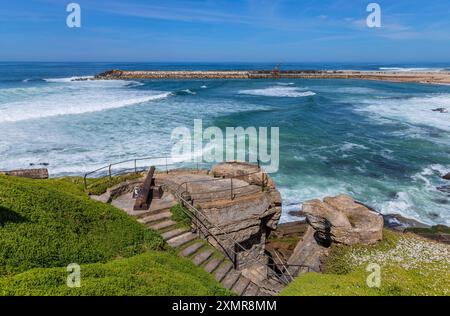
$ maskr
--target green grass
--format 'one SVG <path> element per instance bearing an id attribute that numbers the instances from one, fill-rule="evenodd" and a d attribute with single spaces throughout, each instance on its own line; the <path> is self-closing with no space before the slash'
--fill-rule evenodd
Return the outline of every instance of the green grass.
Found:
<path id="1" fill-rule="evenodd" d="M 423 295 L 450 295 L 450 259 L 445 246 L 419 238 L 411 234 L 401 234 L 385 230 L 383 241 L 373 246 L 341 246 L 333 245 L 326 263 L 325 273 L 321 274 L 315 273 L 308 273 L 300 276 L 282 291 L 281 295 L 290 296 L 320 296 L 324 295 L 383 296 L 400 295 L 404 296 Z M 372 263 L 380 265 L 381 281 L 380 287 L 368 287 L 367 279 L 373 271 L 366 271 L 367 266 Z"/>
<path id="2" fill-rule="evenodd" d="M 133 180 L 138 179 L 143 177 L 142 173 L 132 173 L 119 176 L 114 176 L 110 179 L 109 177 L 97 178 L 86 178 L 87 186 L 86 193 L 93 195 L 100 195 L 106 192 L 108 188 L 112 187 L 128 180 Z M 75 184 L 80 188 L 84 189 L 84 179 L 80 177 L 68 177 L 63 180 L 69 181 Z"/>
<path id="3" fill-rule="evenodd" d="M 171 219 L 177 222 L 183 227 L 190 227 L 192 222 L 192 219 L 184 212 L 190 212 L 180 204 L 177 204 L 170 209 L 172 215 Z"/>
<path id="4" fill-rule="evenodd" d="M 66 284 L 68 273 L 65 268 L 34 269 L 14 276 L 0 278 L 0 296 L 27 295 L 76 296 L 80 295 L 97 296 L 144 296 L 158 296 L 167 295 L 182 296 L 186 295 L 195 296 L 231 295 L 231 293 L 222 287 L 208 274 L 191 263 L 188 259 L 180 258 L 169 253 L 151 252 L 129 258 L 111 261 L 104 264 L 98 263 L 81 266 L 80 288 L 69 288 Z"/>
<path id="5" fill-rule="evenodd" d="M 0 274 L 21 272 L 36 267 L 52 267 L 65 266 L 71 262 L 82 263 L 105 262 L 114 258 L 129 257 L 150 250 L 163 249 L 165 244 L 159 234 L 145 228 L 123 212 L 109 205 L 93 201 L 75 184 L 64 179 L 54 180 L 37 180 L 21 179 L 12 177 L 0 176 Z"/>
<path id="6" fill-rule="evenodd" d="M 10 177 L 0 175 L 0 295 L 156 295 L 188 295 L 192 296 L 231 295 L 213 277 L 187 259 L 179 257 L 173 250 L 168 248 L 159 234 L 146 228 L 120 210 L 110 205 L 91 200 L 87 194 L 78 178 L 68 178 L 45 180 L 33 180 Z M 68 273 L 65 268 L 72 263 L 81 264 L 81 288 L 69 288 L 66 284 Z"/>

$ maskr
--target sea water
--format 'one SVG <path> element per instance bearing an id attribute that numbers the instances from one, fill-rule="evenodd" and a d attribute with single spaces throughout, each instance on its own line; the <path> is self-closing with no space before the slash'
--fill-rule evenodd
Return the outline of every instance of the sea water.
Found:
<path id="1" fill-rule="evenodd" d="M 77 175 L 112 162 L 139 157 L 171 155 L 171 130 L 182 125 L 192 129 L 194 119 L 202 119 L 204 127 L 280 127 L 280 170 L 272 175 L 283 196 L 283 221 L 295 220 L 288 212 L 298 210 L 305 200 L 346 193 L 384 213 L 396 213 L 430 224 L 450 224 L 450 197 L 436 188 L 448 184 L 440 177 L 450 170 L 450 113 L 432 112 L 436 108 L 450 108 L 450 86 L 351 80 L 312 80 L 298 79 L 266 80 L 187 80 L 73 81 L 73 78 L 86 77 L 111 69 L 179 69 L 192 70 L 223 69 L 269 69 L 274 65 L 264 64 L 199 64 L 85 63 L 0 63 L 0 170 L 26 168 L 33 164 L 48 163 L 51 176 Z M 448 70 L 447 65 L 401 65 L 293 64 L 282 66 L 286 69 L 349 69 L 397 71 L 431 70 L 435 71 Z"/>

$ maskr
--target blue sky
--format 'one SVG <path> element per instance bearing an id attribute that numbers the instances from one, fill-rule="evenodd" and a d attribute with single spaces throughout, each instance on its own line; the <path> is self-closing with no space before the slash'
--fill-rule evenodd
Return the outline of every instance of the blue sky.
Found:
<path id="1" fill-rule="evenodd" d="M 122 1 L 116 0 L 0 0 L 0 61 L 179 61 L 306 62 L 450 62 L 450 0 L 386 0 L 382 1 L 342 0 L 151 0 L 144 1 L 134 0 Z M 368 28 L 365 22 L 368 15 L 366 8 L 370 2 L 380 3 L 382 10 L 382 28 Z M 82 28 L 71 28 L 66 27 L 66 5 L 71 2 L 80 3 Z"/>

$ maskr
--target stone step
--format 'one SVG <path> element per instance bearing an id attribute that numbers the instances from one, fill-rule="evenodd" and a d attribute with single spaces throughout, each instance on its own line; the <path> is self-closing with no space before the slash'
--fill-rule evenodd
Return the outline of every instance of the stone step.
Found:
<path id="1" fill-rule="evenodd" d="M 243 296 L 256 296 L 257 292 L 258 292 L 259 288 L 256 284 L 252 283 L 250 283 L 246 289 L 243 294 Z"/>
<path id="2" fill-rule="evenodd" d="M 215 277 L 218 282 L 222 281 L 222 280 L 228 272 L 233 266 L 230 262 L 226 262 L 226 263 L 220 266 L 215 272 Z"/>
<path id="3" fill-rule="evenodd" d="M 197 242 L 187 247 L 180 252 L 180 255 L 184 257 L 187 257 L 193 254 L 198 250 L 204 246 L 204 243 L 200 242 Z"/>
<path id="4" fill-rule="evenodd" d="M 232 288 L 239 278 L 241 274 L 241 273 L 233 269 L 229 272 L 228 273 L 221 282 L 222 284 L 225 288 L 230 290 Z"/>
<path id="5" fill-rule="evenodd" d="M 154 214 L 153 214 L 137 220 L 141 223 L 146 224 L 164 219 L 166 219 L 171 218 L 172 214 L 170 211 L 165 211 L 165 212 Z"/>
<path id="6" fill-rule="evenodd" d="M 149 216 L 158 214 L 168 212 L 170 212 L 170 210 L 169 208 L 165 208 L 163 209 L 155 210 L 143 211 L 136 214 L 134 214 L 130 215 L 137 219 L 142 219 Z"/>
<path id="7" fill-rule="evenodd" d="M 175 228 L 177 229 L 170 230 L 166 232 L 161 234 L 161 235 L 165 241 L 166 239 L 166 241 L 170 239 L 188 231 L 188 229 L 184 228 Z"/>
<path id="8" fill-rule="evenodd" d="M 240 296 L 243 294 L 250 282 L 248 279 L 241 275 L 237 281 L 234 285 L 231 290 Z"/>
<path id="9" fill-rule="evenodd" d="M 197 238 L 197 235 L 190 232 L 188 232 L 183 234 L 168 240 L 167 242 L 171 247 L 176 248 L 177 248 Z"/>
<path id="10" fill-rule="evenodd" d="M 160 222 L 156 224 L 150 225 L 149 228 L 155 230 L 160 230 L 177 224 L 178 223 L 172 220 L 166 220 L 161 222 Z"/>
<path id="11" fill-rule="evenodd" d="M 224 258 L 215 258 L 211 260 L 204 266 L 204 270 L 209 273 L 211 273 L 222 263 L 223 259 Z"/>
<path id="12" fill-rule="evenodd" d="M 192 260 L 193 263 L 198 266 L 200 265 L 208 259 L 209 259 L 214 252 L 214 251 L 210 249 L 206 249 L 197 254 Z"/>

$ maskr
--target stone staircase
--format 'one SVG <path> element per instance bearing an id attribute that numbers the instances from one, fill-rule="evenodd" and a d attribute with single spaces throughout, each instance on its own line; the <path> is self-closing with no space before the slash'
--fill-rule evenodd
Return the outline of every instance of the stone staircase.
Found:
<path id="1" fill-rule="evenodd" d="M 175 248 L 179 255 L 190 259 L 196 265 L 201 267 L 207 272 L 213 275 L 217 281 L 221 283 L 226 288 L 240 296 L 267 296 L 273 294 L 268 292 L 245 277 L 239 271 L 234 269 L 231 261 L 216 250 L 209 246 L 206 241 L 202 239 L 196 234 L 192 233 L 189 227 L 173 220 L 170 209 L 159 210 L 133 216 L 141 223 L 151 229 L 158 231 L 166 242 L 173 248 Z"/>

